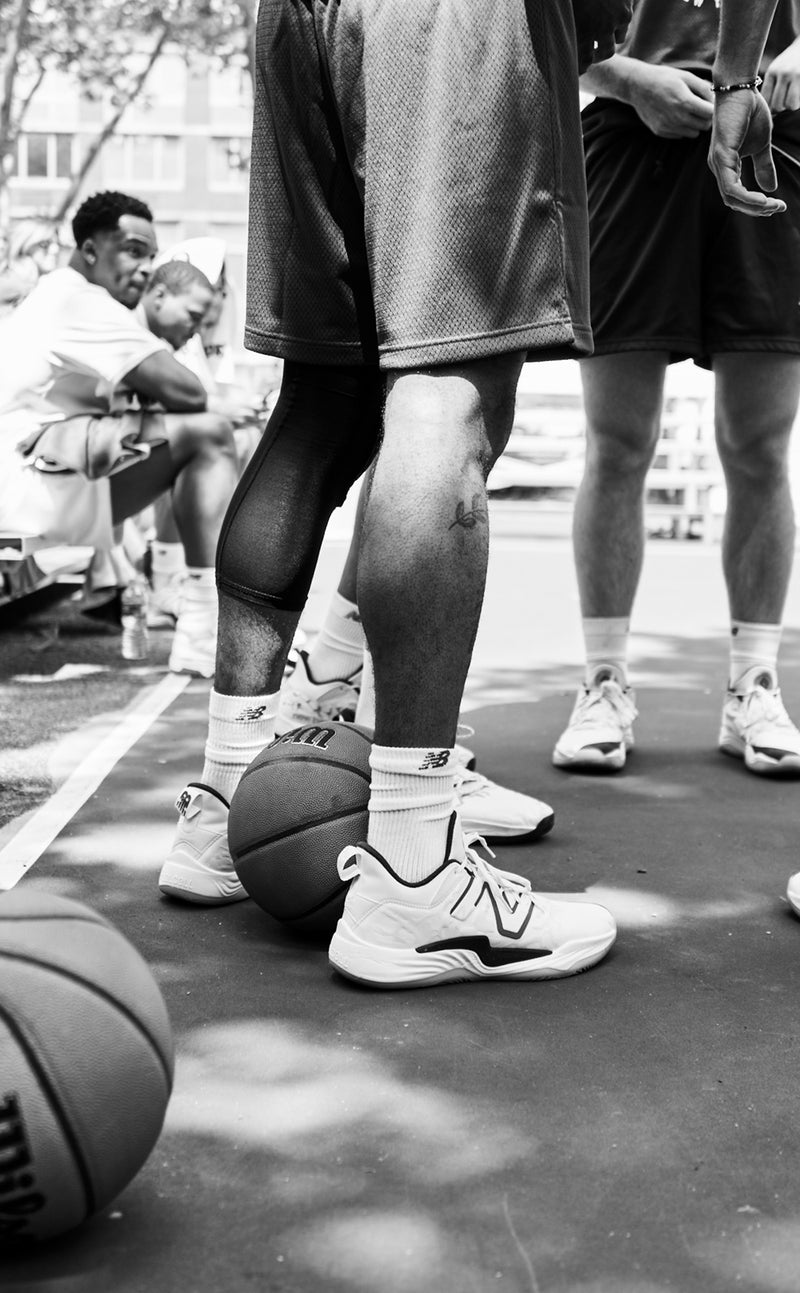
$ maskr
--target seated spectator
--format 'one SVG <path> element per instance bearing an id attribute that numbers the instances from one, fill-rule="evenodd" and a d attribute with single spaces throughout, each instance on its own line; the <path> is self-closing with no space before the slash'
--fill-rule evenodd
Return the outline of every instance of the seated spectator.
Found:
<path id="1" fill-rule="evenodd" d="M 9 234 L 0 269 L 0 317 L 10 313 L 29 293 L 42 275 L 54 269 L 57 265 L 60 245 L 52 223 L 37 219 L 27 219 L 15 223 Z"/>
<path id="2" fill-rule="evenodd" d="M 216 614 L 214 555 L 222 520 L 238 477 L 231 422 L 210 408 L 202 382 L 174 358 L 170 344 L 144 327 L 133 311 L 144 291 L 157 249 L 151 211 L 143 202 L 123 194 L 106 192 L 91 196 L 76 212 L 72 226 L 76 246 L 67 266 L 43 277 L 10 318 L 0 325 L 4 365 L 0 380 L 0 529 L 32 536 L 43 545 L 61 543 L 111 548 L 114 527 L 170 490 L 188 568 L 170 661 L 171 669 L 213 675 Z M 204 308 L 213 294 L 206 285 Z"/>
<path id="3" fill-rule="evenodd" d="M 198 237 L 176 244 L 157 256 L 153 273 L 138 310 L 147 327 L 174 346 L 177 358 L 199 378 L 208 393 L 209 407 L 228 418 L 233 424 L 240 471 L 248 460 L 265 426 L 261 405 L 246 394 L 237 382 L 233 356 L 238 326 L 232 289 L 226 278 L 224 240 L 213 237 Z M 186 562 L 169 495 L 164 495 L 154 504 L 155 534 L 150 546 L 152 591 L 148 619 L 152 627 L 175 623 L 186 573 Z M 198 323 L 196 297 L 192 297 L 190 284 L 199 282 L 198 277 L 214 291 L 207 308 Z"/>

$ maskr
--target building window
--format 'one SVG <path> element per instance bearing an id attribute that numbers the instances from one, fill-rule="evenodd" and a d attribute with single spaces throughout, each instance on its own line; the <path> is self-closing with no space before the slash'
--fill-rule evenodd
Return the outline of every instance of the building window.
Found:
<path id="1" fill-rule="evenodd" d="M 68 179 L 73 174 L 75 157 L 75 142 L 73 134 L 53 133 L 31 133 L 21 135 L 18 141 L 15 173 L 18 179 L 51 181 Z"/>
<path id="2" fill-rule="evenodd" d="M 101 155 L 103 168 L 104 182 L 123 188 L 127 185 L 144 187 L 179 188 L 183 182 L 183 156 L 180 138 L 172 136 L 144 135 L 114 135 L 107 143 Z"/>
<path id="3" fill-rule="evenodd" d="M 250 140 L 238 137 L 214 137 L 209 140 L 209 163 L 208 170 L 210 187 L 216 189 L 240 189 L 245 186 L 249 170 L 250 154 Z"/>

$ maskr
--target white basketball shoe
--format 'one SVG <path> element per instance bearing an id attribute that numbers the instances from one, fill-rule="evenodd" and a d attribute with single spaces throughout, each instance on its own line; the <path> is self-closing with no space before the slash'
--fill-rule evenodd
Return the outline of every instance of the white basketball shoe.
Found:
<path id="1" fill-rule="evenodd" d="M 229 851 L 227 838 L 229 806 L 219 793 L 210 787 L 197 783 L 190 783 L 177 799 L 176 807 L 180 815 L 173 847 L 162 867 L 159 878 L 159 888 L 165 895 L 199 905 L 221 905 L 244 900 L 249 896 L 237 877 Z"/>
<path id="2" fill-rule="evenodd" d="M 361 665 L 347 678 L 315 683 L 309 673 L 307 651 L 297 650 L 297 663 L 293 671 L 284 682 L 281 691 L 276 729 L 276 735 L 280 736 L 298 727 L 312 723 L 331 722 L 337 719 L 354 720 L 363 670 Z"/>
<path id="3" fill-rule="evenodd" d="M 554 899 L 533 893 L 526 878 L 494 868 L 466 843 L 457 814 L 453 813 L 443 864 L 426 880 L 411 884 L 397 876 L 386 859 L 365 843 L 341 851 L 338 863 L 340 878 L 350 882 L 343 911 L 330 945 L 329 956 L 333 968 L 351 979 L 379 988 L 404 988 L 481 979 L 542 979 L 570 975 L 591 967 L 607 953 L 617 935 L 613 917 L 604 907 L 586 902 Z"/>
<path id="4" fill-rule="evenodd" d="M 749 670 L 733 689 L 728 690 L 724 703 L 718 745 L 722 752 L 744 760 L 746 768 L 756 774 L 775 777 L 800 777 L 800 733 L 785 709 L 775 675 L 768 669 Z"/>
<path id="5" fill-rule="evenodd" d="M 572 770 L 616 772 L 625 766 L 627 754 L 634 744 L 632 725 L 637 715 L 634 693 L 629 687 L 624 687 L 612 676 L 599 673 L 589 685 L 582 686 L 578 693 L 568 726 L 559 738 L 553 752 L 552 761 L 555 766 Z"/>

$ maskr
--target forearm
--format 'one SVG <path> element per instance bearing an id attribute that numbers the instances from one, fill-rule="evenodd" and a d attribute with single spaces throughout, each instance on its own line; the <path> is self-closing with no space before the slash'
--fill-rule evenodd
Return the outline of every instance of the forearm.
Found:
<path id="1" fill-rule="evenodd" d="M 615 53 L 611 58 L 593 65 L 580 77 L 580 88 L 586 92 L 601 97 L 613 99 L 631 104 L 633 88 L 642 61 Z"/>
<path id="2" fill-rule="evenodd" d="M 714 84 L 735 84 L 739 82 L 752 80 L 757 74 L 773 15 L 777 6 L 777 0 L 721 0 L 720 15 L 720 33 L 713 73 Z"/>

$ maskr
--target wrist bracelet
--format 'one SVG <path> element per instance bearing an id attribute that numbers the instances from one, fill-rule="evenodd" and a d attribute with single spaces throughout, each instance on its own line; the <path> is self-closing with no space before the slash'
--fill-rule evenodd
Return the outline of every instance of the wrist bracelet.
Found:
<path id="1" fill-rule="evenodd" d="M 757 75 L 753 80 L 742 82 L 723 85 L 712 85 L 712 89 L 715 94 L 725 94 L 737 91 L 757 91 L 763 83 L 762 78 Z"/>

